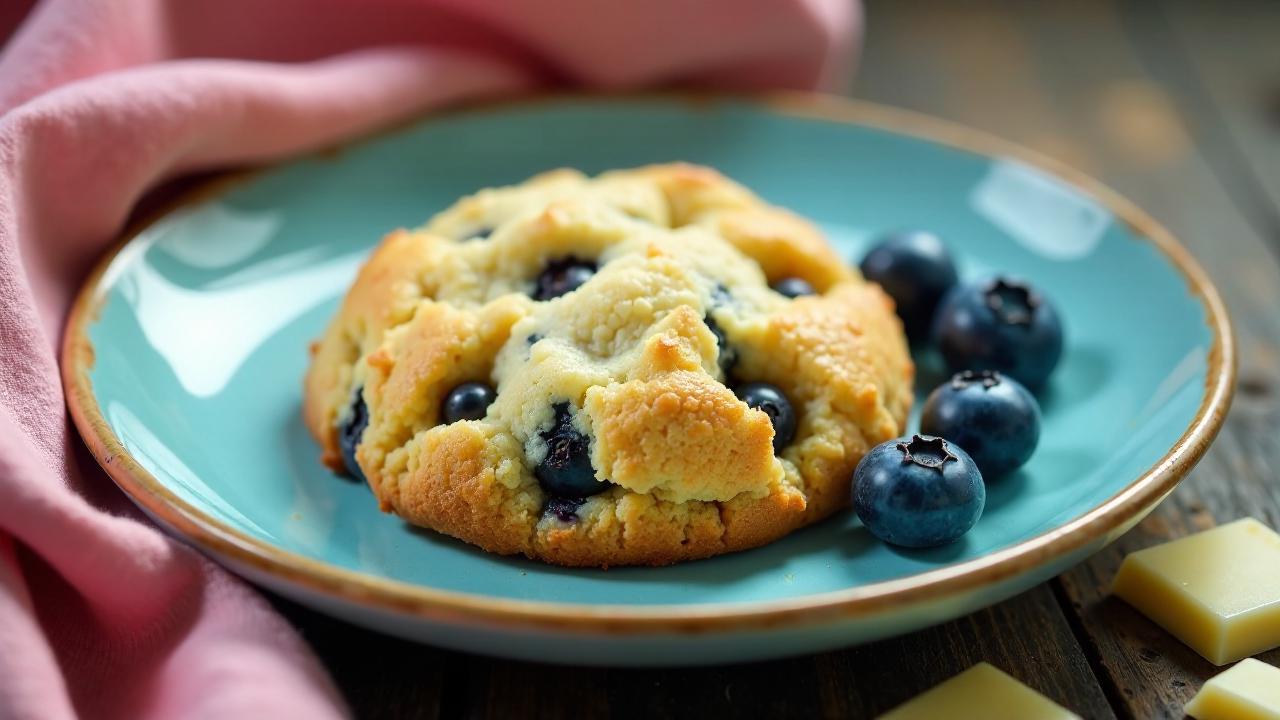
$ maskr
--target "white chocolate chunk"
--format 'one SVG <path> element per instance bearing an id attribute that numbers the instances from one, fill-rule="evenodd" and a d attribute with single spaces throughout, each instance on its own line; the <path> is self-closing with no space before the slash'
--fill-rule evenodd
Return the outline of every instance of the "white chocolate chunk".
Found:
<path id="1" fill-rule="evenodd" d="M 1280 720 L 1280 669 L 1254 659 L 1245 659 L 1233 667 L 1209 680 L 1184 709 L 1186 713 L 1197 720 Z"/>
<path id="2" fill-rule="evenodd" d="M 1079 716 L 1061 707 L 988 663 L 982 662 L 925 692 L 882 716 L 880 720 L 936 720 L 941 717 L 950 720 L 1080 720 Z"/>
<path id="3" fill-rule="evenodd" d="M 1280 646 L 1280 535 L 1255 519 L 1248 518 L 1128 555 L 1123 562 L 1114 583 L 1114 592 L 1210 661 L 1222 665 Z"/>

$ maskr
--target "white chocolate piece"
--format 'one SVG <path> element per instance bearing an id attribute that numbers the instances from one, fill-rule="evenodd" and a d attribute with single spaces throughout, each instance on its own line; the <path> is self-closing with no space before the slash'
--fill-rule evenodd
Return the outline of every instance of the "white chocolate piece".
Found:
<path id="1" fill-rule="evenodd" d="M 880 720 L 935 720 L 939 718 L 950 720 L 1080 720 L 1079 716 L 1061 707 L 990 664 L 982 662 L 925 692 L 882 716 Z"/>
<path id="2" fill-rule="evenodd" d="M 1280 669 L 1252 658 L 1242 661 L 1233 667 L 1209 680 L 1183 710 L 1197 720 L 1280 720 Z"/>
<path id="3" fill-rule="evenodd" d="M 1113 592 L 1216 665 L 1223 665 L 1280 646 L 1280 535 L 1255 519 L 1247 518 L 1128 555 L 1115 578 Z"/>

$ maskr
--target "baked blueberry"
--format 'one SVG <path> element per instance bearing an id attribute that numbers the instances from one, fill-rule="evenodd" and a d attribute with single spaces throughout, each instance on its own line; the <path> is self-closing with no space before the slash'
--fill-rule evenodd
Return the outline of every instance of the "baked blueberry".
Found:
<path id="1" fill-rule="evenodd" d="M 542 562 L 577 567 L 669 564 L 758 547 L 825 517 L 847 498 L 854 465 L 871 443 L 905 433 L 912 389 L 912 359 L 890 300 L 790 211 L 768 205 L 714 171 L 680 164 L 614 172 L 596 181 L 566 169 L 515 187 L 484 189 L 426 222 L 421 231 L 442 243 L 394 233 L 376 249 L 312 351 L 300 407 L 308 432 L 320 442 L 321 460 L 346 476 L 338 429 L 354 413 L 352 388 L 367 385 L 368 427 L 351 438 L 377 506 L 418 527 L 502 553 L 520 553 Z M 399 313 L 405 281 L 421 289 L 432 307 Z M 771 382 L 786 395 L 747 393 L 753 409 L 735 395 L 742 385 Z M 789 296 L 811 291 L 789 277 L 806 280 L 818 294 L 790 299 L 770 287 L 778 281 Z M 652 224 L 626 218 L 628 208 L 652 213 Z M 783 465 L 787 475 L 783 496 L 776 486 Z"/>
<path id="2" fill-rule="evenodd" d="M 490 227 L 479 227 L 474 230 L 468 235 L 461 240 L 464 242 L 474 241 L 479 240 L 484 240 L 488 238 L 494 229 Z"/>
<path id="3" fill-rule="evenodd" d="M 878 284 L 892 297 L 909 339 L 914 345 L 927 340 L 933 318 L 939 303 L 958 280 L 956 268 L 947 248 L 937 236 L 927 232 L 916 231 L 893 234 L 883 239 L 866 254 L 859 265 L 865 278 Z"/>
<path id="4" fill-rule="evenodd" d="M 588 438 L 574 427 L 568 403 L 559 403 L 554 406 L 555 422 L 550 429 L 540 434 L 547 446 L 546 456 L 534 469 L 535 476 L 543 490 L 552 497 L 569 498 L 582 498 L 602 492 L 608 487 L 608 483 L 597 480 L 590 458 Z"/>
<path id="5" fill-rule="evenodd" d="M 1063 330 L 1056 309 L 1041 292 L 1025 282 L 1005 277 L 995 277 L 981 282 L 960 287 L 948 295 L 939 309 L 934 326 L 934 338 L 942 355 L 952 370 L 996 370 L 1036 392 L 1042 388 L 1060 359 L 1063 346 Z"/>
<path id="6" fill-rule="evenodd" d="M 562 522 L 574 522 L 578 520 L 577 510 L 584 504 L 585 498 L 580 498 L 549 497 L 546 502 L 543 509 L 544 514 L 548 514 L 553 515 Z"/>
<path id="7" fill-rule="evenodd" d="M 794 438 L 797 423 L 795 412 L 791 403 L 780 389 L 769 383 L 758 382 L 745 384 L 737 388 L 736 395 L 750 407 L 761 410 L 768 415 L 774 430 L 773 444 L 776 453 L 782 451 Z"/>
<path id="8" fill-rule="evenodd" d="M 443 404 L 442 413 L 445 423 L 452 423 L 464 420 L 478 420 L 484 417 L 489 406 L 496 397 L 496 393 L 492 387 L 484 383 L 478 382 L 467 382 L 454 387 L 447 395 Z"/>
<path id="9" fill-rule="evenodd" d="M 597 270 L 597 266 L 594 262 L 584 261 L 572 256 L 551 262 L 537 278 L 533 298 L 540 301 L 554 299 L 575 290 L 593 277 Z"/>
<path id="10" fill-rule="evenodd" d="M 355 453 L 369 422 L 367 407 L 362 395 L 362 388 L 357 388 L 353 393 L 351 404 L 347 417 L 340 424 L 338 430 L 338 443 L 347 473 L 352 478 L 366 483 L 366 478 L 356 459 Z"/>
<path id="11" fill-rule="evenodd" d="M 793 298 L 816 294 L 816 291 L 811 284 L 799 277 L 789 277 L 780 280 L 772 286 L 773 290 L 786 297 Z"/>
<path id="12" fill-rule="evenodd" d="M 1041 417 L 1037 401 L 1021 384 L 993 370 L 958 372 L 952 379 L 933 390 L 924 405 L 920 427 L 922 433 L 943 437 L 964 449 L 974 461 L 986 479 L 992 479 L 1009 473 L 1024 465 L 1034 452 L 1039 440 Z"/>
<path id="13" fill-rule="evenodd" d="M 725 378 L 729 377 L 737 362 L 737 352 L 729 342 L 723 330 L 711 315 L 707 314 L 704 318 L 705 323 L 716 339 L 718 350 L 717 362 Z"/>
<path id="14" fill-rule="evenodd" d="M 727 287 L 718 282 L 712 289 L 711 294 L 711 305 L 716 308 L 732 304 L 732 296 Z"/>
<path id="15" fill-rule="evenodd" d="M 916 435 L 908 440 L 892 440 L 876 446 L 860 462 L 854 474 L 852 496 L 855 512 L 871 533 L 885 542 L 903 547 L 922 548 L 944 545 L 960 538 L 977 522 L 985 506 L 986 491 L 982 475 L 975 463 L 963 449 L 938 437 Z"/>

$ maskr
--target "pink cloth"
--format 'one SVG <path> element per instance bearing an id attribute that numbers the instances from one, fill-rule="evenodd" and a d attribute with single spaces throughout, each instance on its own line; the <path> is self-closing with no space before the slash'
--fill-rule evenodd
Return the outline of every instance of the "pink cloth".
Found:
<path id="1" fill-rule="evenodd" d="M 452 101 L 568 84 L 612 89 L 661 84 L 806 88 L 836 82 L 847 68 L 858 8 L 843 0 L 640 0 L 630 3 L 595 0 L 47 0 L 22 17 L 24 0 L 8 0 L 0 18 L 0 38 L 10 38 L 0 57 L 0 718 L 332 717 L 346 714 L 341 699 L 306 645 L 257 593 L 199 555 L 160 533 L 136 511 L 89 457 L 68 421 L 56 361 L 62 324 L 74 291 L 145 193 L 162 181 L 198 169 L 269 160 L 313 148 Z"/>

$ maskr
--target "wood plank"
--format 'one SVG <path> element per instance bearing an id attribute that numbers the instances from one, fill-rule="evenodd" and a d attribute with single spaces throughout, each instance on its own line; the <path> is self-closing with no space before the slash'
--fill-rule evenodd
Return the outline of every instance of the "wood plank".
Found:
<path id="1" fill-rule="evenodd" d="M 1141 525 L 1096 557 L 1058 579 L 1085 632 L 1085 646 L 1090 655 L 1105 668 L 1105 676 L 1115 693 L 1123 698 L 1131 716 L 1142 718 L 1182 718 L 1181 708 L 1209 678 L 1221 671 L 1123 602 L 1109 595 L 1109 586 L 1125 554 L 1245 515 L 1255 516 L 1274 527 L 1280 526 L 1280 490 L 1261 483 L 1226 482 L 1186 482 Z M 1233 478 L 1232 465 L 1247 460 L 1250 451 L 1231 435 L 1219 443 L 1223 450 L 1204 462 L 1202 477 Z M 1280 665 L 1280 649 L 1258 656 L 1265 661 Z"/>
<path id="2" fill-rule="evenodd" d="M 1048 585 L 1042 585 L 1009 601 L 942 626 L 814 659 L 824 684 L 832 686 L 824 692 L 823 708 L 827 717 L 873 717 L 905 701 L 983 660 L 991 663 L 1056 702 L 1087 718 L 1114 718 L 1111 706 L 1073 635 L 1066 618 Z"/>
<path id="3" fill-rule="evenodd" d="M 1105 687 L 1124 715 L 1141 718 L 1182 717 L 1181 706 L 1216 669 L 1120 601 L 1108 598 L 1107 588 L 1125 552 L 1249 514 L 1280 528 L 1280 489 L 1275 480 L 1280 451 L 1273 429 L 1280 418 L 1277 376 L 1280 342 L 1280 279 L 1275 260 L 1275 234 L 1258 202 L 1253 170 L 1240 164 L 1239 155 L 1253 155 L 1258 138 L 1244 136 L 1244 120 L 1264 113 L 1260 106 L 1223 108 L 1227 130 L 1204 109 L 1221 104 L 1262 101 L 1263 95 L 1224 88 L 1207 95 L 1181 73 L 1194 67 L 1219 79 L 1245 57 L 1259 57 L 1274 51 L 1277 32 L 1246 31 L 1233 23 L 1258 22 L 1257 14 L 1235 14 L 1216 4 L 1217 25 L 1198 29 L 1194 47 L 1183 48 L 1167 23 L 1145 3 L 1080 2 L 1045 5 L 990 0 L 949 7 L 911 3 L 868 3 L 871 33 L 859 92 L 866 97 L 953 118 L 998 133 L 1083 168 L 1134 199 L 1178 234 L 1216 279 L 1234 313 L 1242 343 L 1242 391 L 1222 436 L 1201 466 L 1150 519 L 1099 556 L 1062 577 L 1057 585 Z M 1202 58 L 1216 48 L 1205 40 L 1271 44 L 1233 49 L 1233 58 L 1220 67 Z M 1178 15 L 1172 25 L 1184 35 L 1191 10 L 1170 0 Z M 1165 62 L 1169 53 L 1195 55 L 1197 63 Z M 1228 136 L 1246 150 L 1235 154 L 1222 140 Z M 1275 163 L 1262 151 L 1254 162 Z M 1280 661 L 1274 651 L 1263 658 Z"/>
<path id="4" fill-rule="evenodd" d="M 1061 589 L 1079 616 L 1089 654 L 1106 668 L 1105 676 L 1135 717 L 1182 718 L 1181 708 L 1208 678 L 1221 671 L 1130 607 L 1106 593 L 1124 554 L 1241 517 L 1254 515 L 1273 527 L 1280 527 L 1280 486 L 1275 481 L 1280 449 L 1273 431 L 1278 419 L 1275 381 L 1262 362 L 1247 363 L 1241 396 L 1222 436 L 1199 469 L 1149 519 L 1099 556 L 1059 578 Z M 1243 92 L 1246 86 L 1260 90 L 1264 72 L 1274 82 L 1280 59 L 1274 39 L 1280 35 L 1280 6 L 1233 2 L 1230 13 L 1220 7 L 1210 14 L 1174 0 L 1159 8 L 1151 4 L 1126 3 L 1122 14 L 1127 32 L 1151 76 L 1164 86 L 1206 164 L 1230 196 L 1233 209 L 1269 247 L 1269 256 L 1256 247 L 1218 239 L 1218 253 L 1235 257 L 1235 262 L 1273 263 L 1280 244 L 1280 224 L 1277 213 L 1280 186 L 1266 186 L 1279 156 L 1274 129 L 1267 145 L 1257 123 L 1267 115 L 1269 98 L 1264 92 Z M 1265 354 L 1274 347 L 1274 336 L 1245 350 Z M 1280 649 L 1261 655 L 1262 660 L 1280 665 Z M 1243 312 L 1275 312 L 1245 304 Z"/>
<path id="5" fill-rule="evenodd" d="M 456 716 L 456 709 L 445 704 L 445 689 L 454 687 L 461 681 L 459 664 L 453 653 L 407 642 L 358 628 L 275 595 L 264 589 L 263 593 L 293 625 L 310 645 L 326 668 L 351 709 L 353 716 L 365 720 L 408 718 L 427 720 Z"/>
<path id="6" fill-rule="evenodd" d="M 1220 283 L 1240 323 L 1252 391 L 1240 399 L 1222 439 L 1190 480 L 1150 518 L 1111 549 L 1050 585 L 947 625 L 865 647 L 803 658 L 723 668 L 632 670 L 569 668 L 493 660 L 437 650 L 368 633 L 281 601 L 281 607 L 319 651 L 359 717 L 674 716 L 710 714 L 872 716 L 984 659 L 1087 717 L 1112 716 L 1087 657 L 1103 672 L 1103 685 L 1128 717 L 1179 717 L 1181 704 L 1215 668 L 1104 592 L 1124 552 L 1249 512 L 1280 526 L 1280 489 L 1270 480 L 1280 462 L 1280 442 L 1270 433 L 1277 420 L 1280 319 L 1280 279 L 1262 226 L 1238 206 L 1240 180 L 1220 176 L 1233 166 L 1202 141 L 1205 124 L 1186 115 L 1186 90 L 1176 76 L 1155 76 L 1130 34 L 1148 20 L 1102 0 L 1048 5 L 989 0 L 962 5 L 875 0 L 868 3 L 869 35 L 857 95 L 949 117 L 995 132 L 1077 165 L 1132 197 L 1180 234 Z M 1223 68 L 1194 65 L 1205 78 L 1220 77 Z M 1250 149 L 1252 140 L 1239 140 L 1240 129 L 1227 120 L 1233 139 Z M 1069 615 L 1062 614 L 1055 593 L 1068 602 Z M 1085 643 L 1084 652 L 1071 632 L 1073 622 Z M 1209 100 L 1225 104 L 1225 89 Z"/>
<path id="7" fill-rule="evenodd" d="M 981 661 L 990 662 L 1065 706 L 1089 718 L 1113 718 L 1110 707 L 1050 588 L 1043 585 L 1010 601 L 945 625 L 851 650 L 762 663 L 699 668 L 618 669 L 570 667 L 491 659 L 436 649 L 360 630 L 278 598 L 272 600 L 303 633 L 335 678 L 358 718 L 456 717 L 505 719 L 513 717 L 562 718 L 784 717 L 871 718 Z"/>
<path id="8" fill-rule="evenodd" d="M 1235 318 L 1242 351 L 1242 376 L 1255 385 L 1280 386 L 1280 281 L 1271 240 L 1240 213 L 1232 188 L 1220 179 L 1176 99 L 1175 90 L 1151 75 L 1125 26 L 1147 20 L 1125 16 L 1110 0 L 1085 0 L 1069 3 L 1025 3 L 1014 0 L 987 0 L 950 4 L 873 0 L 867 3 L 868 37 L 855 95 L 946 117 L 1001 135 L 1089 172 L 1135 201 L 1168 226 L 1194 253 L 1219 286 Z"/>
<path id="9" fill-rule="evenodd" d="M 1255 221 L 1267 228 L 1275 242 L 1280 243 L 1280 4 L 1270 0 L 1235 0 L 1217 5 L 1190 0 L 1163 0 L 1158 6 L 1166 23 L 1130 23 L 1136 32 L 1154 25 L 1156 32 L 1164 34 L 1163 42 L 1139 45 L 1157 52 L 1162 47 L 1175 54 L 1169 64 L 1184 66 L 1189 93 L 1204 98 L 1194 107 L 1215 125 L 1215 141 L 1207 150 L 1228 156 L 1219 173 L 1241 175 L 1233 185 L 1246 194 L 1246 212 L 1259 214 Z"/>

